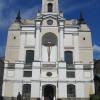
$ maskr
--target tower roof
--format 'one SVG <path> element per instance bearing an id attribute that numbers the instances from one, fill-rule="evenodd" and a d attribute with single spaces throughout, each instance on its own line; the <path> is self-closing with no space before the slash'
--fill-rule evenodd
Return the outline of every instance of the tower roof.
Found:
<path id="1" fill-rule="evenodd" d="M 19 22 L 20 24 L 21 20 L 20 11 L 20 9 L 17 14 L 15 22 Z"/>
<path id="2" fill-rule="evenodd" d="M 79 24 L 85 24 L 85 22 L 82 12 L 80 12 Z"/>

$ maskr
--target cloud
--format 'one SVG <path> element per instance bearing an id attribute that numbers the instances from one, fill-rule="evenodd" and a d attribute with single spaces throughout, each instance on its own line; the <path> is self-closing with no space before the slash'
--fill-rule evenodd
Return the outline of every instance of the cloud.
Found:
<path id="1" fill-rule="evenodd" d="M 4 57 L 5 53 L 5 46 L 0 46 L 0 57 Z"/>
<path id="2" fill-rule="evenodd" d="M 88 1 L 90 2 L 85 2 L 81 3 L 83 2 L 79 3 L 74 4 L 76 3 L 74 3 L 70 0 L 71 1 L 67 0 L 67 2 L 64 1 L 66 0 L 64 0 L 61 5 L 63 6 L 61 6 L 64 13 L 67 13 L 72 12 L 77 10 L 81 10 L 82 9 L 90 6 L 94 4 L 96 2 L 93 0 Z"/>
<path id="3" fill-rule="evenodd" d="M 94 59 L 100 59 L 100 46 L 95 44 L 93 47 L 94 57 Z"/>
<path id="4" fill-rule="evenodd" d="M 3 28 L 8 28 L 9 26 L 10 24 L 11 26 L 11 22 L 12 24 L 15 19 L 17 14 L 17 10 L 19 10 L 19 8 L 18 3 L 16 6 L 15 4 L 16 0 L 0 0 L 0 26 L 1 30 Z M 37 12 L 38 12 L 38 10 L 40 7 L 40 5 L 37 5 L 32 8 L 27 9 L 27 11 L 24 7 L 24 9 L 22 8 L 24 10 L 21 10 L 21 14 L 22 18 L 27 19 L 29 19 L 35 17 Z M 15 5 L 15 6 L 13 9 L 12 7 Z"/>
<path id="5" fill-rule="evenodd" d="M 34 7 L 29 9 L 26 11 L 22 12 L 22 17 L 26 19 L 28 18 L 28 19 L 36 17 L 36 15 L 39 9 L 40 9 L 40 5 L 38 5 L 34 6 Z"/>
<path id="6" fill-rule="evenodd" d="M 4 28 L 5 27 L 6 28 L 10 23 L 13 19 L 15 11 L 13 10 L 15 9 L 10 9 L 10 4 L 14 2 L 11 2 L 11 0 L 0 0 L 0 28 Z M 12 16 L 13 16 L 13 17 L 12 18 Z"/>
<path id="7" fill-rule="evenodd" d="M 93 51 L 99 53 L 100 53 L 100 46 L 98 45 L 94 45 L 93 47 Z"/>

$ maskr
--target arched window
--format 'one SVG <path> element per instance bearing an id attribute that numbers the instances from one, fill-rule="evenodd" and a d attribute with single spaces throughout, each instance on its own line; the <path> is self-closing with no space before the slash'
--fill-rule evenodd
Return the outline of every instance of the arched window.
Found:
<path id="1" fill-rule="evenodd" d="M 68 85 L 67 86 L 67 96 L 70 97 L 75 97 L 76 96 L 76 92 L 75 85 L 71 84 L 70 84 Z"/>
<path id="2" fill-rule="evenodd" d="M 29 100 L 30 100 L 31 92 L 31 84 L 24 84 L 23 87 L 22 95 L 23 99 L 24 100 L 24 99 Z"/>
<path id="3" fill-rule="evenodd" d="M 27 50 L 26 53 L 26 64 L 31 64 L 34 60 L 34 51 L 31 50 Z"/>
<path id="4" fill-rule="evenodd" d="M 73 64 L 73 52 L 71 51 L 65 51 L 64 54 L 65 62 L 68 64 Z"/>
<path id="5" fill-rule="evenodd" d="M 53 4 L 52 3 L 48 3 L 48 12 L 52 12 L 53 10 Z"/>

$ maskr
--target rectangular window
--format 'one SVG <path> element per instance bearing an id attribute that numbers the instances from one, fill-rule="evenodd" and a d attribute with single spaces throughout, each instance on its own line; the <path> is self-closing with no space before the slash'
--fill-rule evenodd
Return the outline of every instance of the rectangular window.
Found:
<path id="1" fill-rule="evenodd" d="M 24 75 L 22 76 L 27 77 L 32 77 L 32 71 L 24 71 Z"/>
<path id="2" fill-rule="evenodd" d="M 64 54 L 64 58 L 66 63 L 69 64 L 73 64 L 73 52 L 71 51 L 65 51 Z"/>
<path id="3" fill-rule="evenodd" d="M 31 50 L 27 50 L 26 53 L 26 64 L 29 64 L 33 62 L 34 60 L 34 51 Z"/>
<path id="4" fill-rule="evenodd" d="M 67 85 L 67 96 L 70 97 L 76 97 L 76 89 L 75 85 L 71 84 Z"/>
<path id="5" fill-rule="evenodd" d="M 75 78 L 75 72 L 73 71 L 67 71 L 66 74 L 67 78 Z"/>

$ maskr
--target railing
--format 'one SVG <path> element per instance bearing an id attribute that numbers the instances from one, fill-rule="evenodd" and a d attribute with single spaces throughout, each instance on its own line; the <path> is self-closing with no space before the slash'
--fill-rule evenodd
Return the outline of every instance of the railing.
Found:
<path id="1" fill-rule="evenodd" d="M 73 64 L 66 64 L 67 70 L 74 70 L 75 69 L 75 65 Z"/>
<path id="2" fill-rule="evenodd" d="M 56 63 L 52 62 L 44 62 L 43 64 L 42 62 L 42 67 L 56 67 Z"/>
<path id="3" fill-rule="evenodd" d="M 28 64 L 24 64 L 24 69 L 32 69 L 32 63 L 26 63 Z"/>
<path id="4" fill-rule="evenodd" d="M 84 64 L 83 67 L 84 70 L 90 70 L 91 69 L 91 65 L 89 64 Z"/>
<path id="5" fill-rule="evenodd" d="M 15 67 L 15 63 L 8 63 L 8 69 L 14 69 Z"/>

